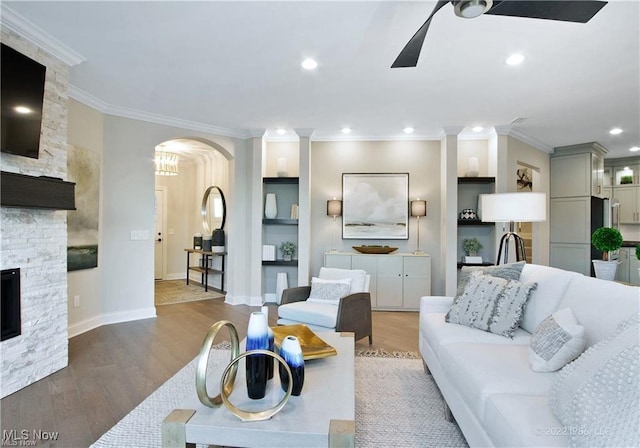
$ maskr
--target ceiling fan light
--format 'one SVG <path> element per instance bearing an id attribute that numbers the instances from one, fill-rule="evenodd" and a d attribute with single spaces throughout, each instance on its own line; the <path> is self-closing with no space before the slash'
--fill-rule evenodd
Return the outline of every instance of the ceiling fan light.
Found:
<path id="1" fill-rule="evenodd" d="M 492 0 L 461 0 L 457 1 L 454 1 L 454 8 L 455 14 L 459 17 L 466 18 L 468 19 L 477 17 L 483 14 L 487 11 L 492 7 Z"/>

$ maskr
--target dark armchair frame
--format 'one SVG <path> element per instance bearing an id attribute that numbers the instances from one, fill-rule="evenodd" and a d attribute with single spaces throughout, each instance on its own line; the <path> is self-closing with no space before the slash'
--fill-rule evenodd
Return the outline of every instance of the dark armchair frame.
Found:
<path id="1" fill-rule="evenodd" d="M 341 298 L 338 307 L 336 326 L 336 332 L 354 332 L 356 341 L 368 336 L 369 344 L 372 345 L 372 323 L 371 298 L 369 292 L 360 292 L 351 294 Z M 304 301 L 308 299 L 310 294 L 311 286 L 303 286 L 285 289 L 282 294 L 281 305 L 289 303 Z"/>

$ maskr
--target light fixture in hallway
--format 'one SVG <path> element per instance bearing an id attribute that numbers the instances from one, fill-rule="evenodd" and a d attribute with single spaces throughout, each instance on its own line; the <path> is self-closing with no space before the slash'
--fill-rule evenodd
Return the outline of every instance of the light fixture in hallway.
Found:
<path id="1" fill-rule="evenodd" d="M 162 146 L 157 147 L 155 153 L 155 174 L 158 175 L 170 176 L 174 176 L 178 175 L 178 165 L 179 159 L 177 154 L 165 151 L 164 150 L 164 146 L 160 145 Z"/>

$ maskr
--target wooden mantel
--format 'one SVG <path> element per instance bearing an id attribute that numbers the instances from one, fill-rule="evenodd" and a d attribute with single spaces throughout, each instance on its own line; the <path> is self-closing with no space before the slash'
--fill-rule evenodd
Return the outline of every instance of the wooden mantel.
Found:
<path id="1" fill-rule="evenodd" d="M 44 176 L 39 177 L 2 171 L 0 174 L 0 205 L 8 207 L 38 208 L 43 209 L 66 210 L 75 210 L 75 183 L 64 181 L 61 179 Z"/>

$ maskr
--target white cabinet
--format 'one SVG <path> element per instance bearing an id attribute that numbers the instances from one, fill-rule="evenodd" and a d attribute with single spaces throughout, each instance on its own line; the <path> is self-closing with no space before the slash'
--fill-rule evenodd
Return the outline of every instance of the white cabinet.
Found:
<path id="1" fill-rule="evenodd" d="M 420 297 L 431 294 L 431 256 L 424 254 L 417 255 L 411 254 L 395 254 L 377 255 L 342 253 L 326 253 L 324 266 L 329 267 L 348 269 L 364 269 L 371 277 L 370 289 L 372 304 L 372 308 L 380 310 L 404 310 L 415 311 L 419 309 Z"/>
<path id="2" fill-rule="evenodd" d="M 592 172 L 591 179 L 592 182 L 591 187 L 591 195 L 598 197 L 604 197 L 603 193 L 603 189 L 605 184 L 604 179 L 604 157 L 599 154 L 591 154 L 591 168 Z"/>
<path id="3" fill-rule="evenodd" d="M 640 186 L 615 186 L 613 193 L 614 198 L 619 201 L 619 220 L 620 224 L 640 224 Z"/>
<path id="4" fill-rule="evenodd" d="M 551 158 L 550 171 L 551 175 L 550 194 L 552 198 L 564 197 L 590 196 L 592 187 L 591 176 L 591 154 L 572 154 L 572 155 Z"/>
<path id="5" fill-rule="evenodd" d="M 622 166 L 616 166 L 614 172 L 614 180 L 616 186 L 621 185 L 640 185 L 640 165 L 629 164 Z"/>
<path id="6" fill-rule="evenodd" d="M 635 248 L 631 247 L 624 247 L 619 250 L 618 259 L 620 263 L 617 267 L 615 280 L 622 282 L 640 286 L 640 274 L 638 270 L 640 267 L 640 260 L 638 260 L 635 254 Z"/>

